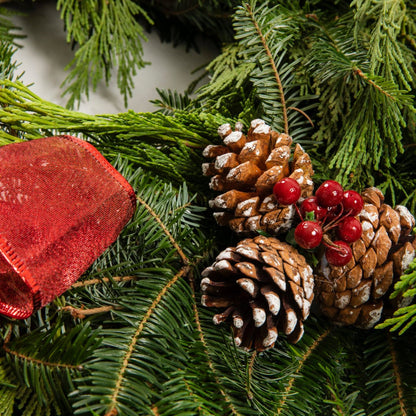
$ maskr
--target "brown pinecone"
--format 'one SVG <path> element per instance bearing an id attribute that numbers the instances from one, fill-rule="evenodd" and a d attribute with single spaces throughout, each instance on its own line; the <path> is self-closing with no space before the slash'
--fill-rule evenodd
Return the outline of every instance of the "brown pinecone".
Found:
<path id="1" fill-rule="evenodd" d="M 303 321 L 308 317 L 314 294 L 314 284 L 312 268 L 307 264 L 304 257 L 293 247 L 272 237 L 257 236 L 253 239 L 246 239 L 239 242 L 236 247 L 230 247 L 220 253 L 213 264 L 203 271 L 201 285 L 203 306 L 221 308 L 225 310 L 215 315 L 213 319 L 216 325 L 229 319 L 232 321 L 232 328 L 236 345 L 249 349 L 254 348 L 259 351 L 273 347 L 280 331 L 288 336 L 289 341 L 296 343 L 303 335 Z"/>
<path id="2" fill-rule="evenodd" d="M 346 266 L 340 267 L 330 266 L 323 257 L 319 272 L 315 275 L 316 293 L 323 313 L 336 323 L 342 325 L 352 325 L 368 329 L 373 327 L 379 321 L 386 306 L 390 307 L 388 298 L 389 290 L 397 279 L 398 280 L 415 256 L 414 239 L 410 234 L 415 224 L 415 219 L 405 206 L 392 207 L 384 203 L 384 196 L 378 188 L 368 188 L 362 194 L 365 203 L 363 209 L 358 216 L 362 226 L 362 237 L 352 245 L 353 258 Z M 404 305 L 395 305 L 396 308 Z"/>
<path id="3" fill-rule="evenodd" d="M 242 123 L 237 123 L 235 132 L 228 123 L 220 126 L 218 132 L 225 145 L 209 145 L 204 150 L 203 155 L 213 161 L 203 164 L 203 175 L 212 177 L 209 185 L 212 190 L 222 192 L 216 198 L 210 201 L 210 206 L 214 211 L 214 217 L 219 225 L 228 225 L 232 230 L 241 235 L 249 235 L 258 230 L 262 230 L 274 235 L 291 227 L 295 212 L 293 205 L 287 206 L 279 205 L 272 191 L 275 183 L 285 177 L 290 177 L 298 181 L 302 189 L 301 198 L 305 198 L 311 195 L 313 191 L 313 183 L 311 179 L 313 172 L 311 161 L 300 145 L 295 146 L 293 160 L 290 162 L 292 138 L 285 134 L 280 134 L 274 131 L 261 118 L 251 121 L 251 126 L 246 135 L 242 133 Z"/>

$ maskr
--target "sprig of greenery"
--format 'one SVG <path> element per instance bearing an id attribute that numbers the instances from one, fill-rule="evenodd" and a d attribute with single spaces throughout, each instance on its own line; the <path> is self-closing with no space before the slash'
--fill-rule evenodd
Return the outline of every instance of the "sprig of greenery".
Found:
<path id="1" fill-rule="evenodd" d="M 383 323 L 379 324 L 376 328 L 380 329 L 389 327 L 391 332 L 399 330 L 399 334 L 401 335 L 411 327 L 416 321 L 416 304 L 412 304 L 408 306 L 403 306 L 394 312 L 393 317 L 386 319 Z M 403 302 L 408 303 L 409 299 L 411 301 L 416 294 L 416 260 L 413 260 L 406 271 L 394 285 L 394 290 L 389 297 L 392 299 L 403 298 Z"/>
<path id="2" fill-rule="evenodd" d="M 141 42 L 147 40 L 144 34 L 144 30 L 136 19 L 140 16 L 151 24 L 152 22 L 144 9 L 132 0 L 87 0 L 80 2 L 76 0 L 58 0 L 57 7 L 61 12 L 61 17 L 64 22 L 67 33 L 67 41 L 76 44 L 77 48 L 74 58 L 67 68 L 70 72 L 62 85 L 65 89 L 63 94 L 68 95 L 68 107 L 72 108 L 79 103 L 84 94 L 88 99 L 90 87 L 95 90 L 99 82 L 103 79 L 108 83 L 112 75 L 112 69 L 117 67 L 117 84 L 124 98 L 127 107 L 127 98 L 131 95 L 134 87 L 133 76 L 148 63 L 143 60 L 143 50 Z"/>

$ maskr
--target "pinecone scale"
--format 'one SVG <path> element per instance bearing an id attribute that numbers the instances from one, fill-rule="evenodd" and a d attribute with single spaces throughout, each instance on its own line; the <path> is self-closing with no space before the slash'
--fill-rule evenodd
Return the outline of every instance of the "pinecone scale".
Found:
<path id="1" fill-rule="evenodd" d="M 279 205 L 273 193 L 273 186 L 280 180 L 286 177 L 291 177 L 300 183 L 303 198 L 310 196 L 313 191 L 313 183 L 311 179 L 313 172 L 311 161 L 300 145 L 296 144 L 291 161 L 291 152 L 292 138 L 285 134 L 280 134 L 274 131 L 262 120 L 258 119 L 251 121 L 251 126 L 246 135 L 241 131 L 243 126 L 238 124 L 234 132 L 228 123 L 219 127 L 218 132 L 225 145 L 209 145 L 203 150 L 203 155 L 212 161 L 202 165 L 204 176 L 211 176 L 210 189 L 222 193 L 210 201 L 210 206 L 214 213 L 214 217 L 219 225 L 228 226 L 239 235 L 252 235 L 260 229 L 273 235 L 286 231 L 291 227 L 295 214 L 294 206 Z"/>
<path id="2" fill-rule="evenodd" d="M 296 342 L 303 336 L 303 321 L 308 317 L 314 294 L 314 283 L 312 270 L 303 256 L 299 254 L 295 248 L 272 237 L 259 236 L 252 239 L 246 239 L 239 242 L 236 247 L 227 248 L 217 256 L 216 261 L 203 271 L 201 280 L 202 302 L 204 306 L 225 309 L 213 317 L 215 325 L 230 320 L 236 345 L 261 351 L 272 347 L 275 343 L 279 333 L 284 333 L 291 342 Z"/>
<path id="3" fill-rule="evenodd" d="M 389 303 L 388 296 L 389 292 L 395 281 L 399 279 L 415 256 L 415 238 L 410 234 L 415 224 L 415 219 L 405 206 L 392 207 L 384 203 L 384 195 L 376 188 L 368 188 L 362 194 L 365 204 L 358 217 L 362 227 L 362 237 L 352 244 L 353 259 L 345 266 L 339 267 L 329 265 L 323 258 L 315 278 L 317 296 L 322 312 L 337 324 L 344 325 L 353 325 L 368 329 L 374 327 L 380 320 L 387 308 L 397 308 L 401 304 L 393 305 Z"/>

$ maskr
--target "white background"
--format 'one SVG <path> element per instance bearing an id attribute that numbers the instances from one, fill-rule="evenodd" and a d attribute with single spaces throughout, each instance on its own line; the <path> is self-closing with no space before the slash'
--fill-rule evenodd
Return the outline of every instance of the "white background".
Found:
<path id="1" fill-rule="evenodd" d="M 156 87 L 162 89 L 171 89 L 182 93 L 199 74 L 192 74 L 193 70 L 210 62 L 218 52 L 212 44 L 206 41 L 199 42 L 200 54 L 194 50 L 186 51 L 184 46 L 173 47 L 171 44 L 161 43 L 156 33 L 146 34 L 148 41 L 142 42 L 144 53 L 143 59 L 152 63 L 140 70 L 134 78 L 134 89 L 133 96 L 129 99 L 127 109 L 124 105 L 124 101 L 118 90 L 115 76 L 112 77 L 108 86 L 103 81 L 94 92 L 90 90 L 89 101 L 83 100 L 78 110 L 90 114 L 117 113 L 131 109 L 138 112 L 153 111 L 157 108 L 149 100 L 158 98 Z M 74 52 L 66 41 L 66 35 L 59 13 L 56 9 L 56 2 L 35 3 L 25 16 L 14 17 L 13 21 L 27 37 L 19 42 L 23 47 L 14 55 L 16 60 L 22 63 L 18 70 L 25 71 L 22 81 L 26 84 L 33 83 L 32 91 L 44 99 L 65 106 L 67 99 L 61 95 L 64 90 L 60 87 L 68 73 L 64 68 L 71 62 Z"/>

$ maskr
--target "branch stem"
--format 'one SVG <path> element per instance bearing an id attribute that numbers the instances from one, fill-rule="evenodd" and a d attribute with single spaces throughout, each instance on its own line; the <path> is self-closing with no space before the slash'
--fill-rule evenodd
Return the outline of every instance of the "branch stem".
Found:
<path id="1" fill-rule="evenodd" d="M 255 19 L 253 11 L 250 5 L 246 4 L 246 8 L 251 18 L 257 32 L 261 40 L 264 49 L 267 55 L 275 77 L 275 79 L 278 85 L 280 93 L 280 97 L 282 108 L 284 123 L 284 130 L 285 134 L 289 135 L 289 131 L 287 110 L 283 87 L 278 70 L 277 69 L 276 65 L 269 47 L 260 27 L 259 26 L 256 19 Z"/>

